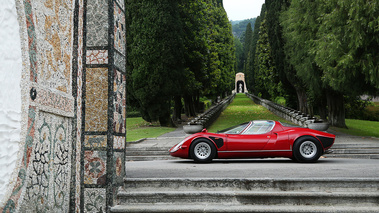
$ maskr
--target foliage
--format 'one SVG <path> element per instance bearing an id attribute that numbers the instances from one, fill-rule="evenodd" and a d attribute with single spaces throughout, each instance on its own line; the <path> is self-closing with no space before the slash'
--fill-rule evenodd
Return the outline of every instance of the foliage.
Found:
<path id="1" fill-rule="evenodd" d="M 157 1 L 147 0 L 128 0 L 128 29 L 127 29 L 129 45 L 128 46 L 128 65 L 129 69 L 127 74 L 128 80 L 128 95 L 138 102 L 142 116 L 145 120 L 150 122 L 159 120 L 161 124 L 165 126 L 169 125 L 170 107 L 170 103 L 171 97 L 181 90 L 178 80 L 183 78 L 183 44 L 181 38 L 182 33 L 181 24 L 178 11 L 178 4 L 173 0 L 161 0 Z"/>
<path id="2" fill-rule="evenodd" d="M 261 11 L 260 16 L 257 17 L 254 28 L 251 40 L 251 42 L 248 54 L 246 60 L 244 70 L 246 79 L 246 83 L 248 88 L 250 92 L 257 93 L 255 90 L 256 86 L 256 77 L 255 73 L 256 63 L 256 48 L 259 37 L 259 28 L 260 30 L 261 23 L 264 19 L 265 18 L 266 10 L 265 4 L 263 4 L 262 7 Z"/>
<path id="3" fill-rule="evenodd" d="M 141 113 L 138 111 L 129 111 L 126 113 L 126 117 L 129 118 L 141 117 Z"/>
<path id="4" fill-rule="evenodd" d="M 296 71 L 296 75 L 306 87 L 308 96 L 313 97 L 313 101 L 321 106 L 327 103 L 330 123 L 336 126 L 345 127 L 344 96 L 358 96 L 365 93 L 377 95 L 379 87 L 379 68 L 378 64 L 379 38 L 378 1 L 350 0 L 314 0 L 310 1 L 292 0 L 289 9 L 282 13 L 281 21 L 284 31 L 286 57 Z"/>
<path id="5" fill-rule="evenodd" d="M 247 19 L 239 21 L 231 21 L 232 25 L 233 33 L 234 36 L 240 39 L 242 39 L 242 35 L 246 32 L 246 27 L 249 22 L 251 24 L 251 28 L 254 29 L 254 25 L 255 25 L 256 18 L 250 18 L 252 19 Z"/>
<path id="6" fill-rule="evenodd" d="M 255 69 L 255 93 L 262 94 L 261 96 L 266 99 L 274 99 L 278 94 L 280 89 L 281 83 L 277 82 L 276 68 L 272 57 L 272 53 L 270 44 L 268 38 L 268 34 L 266 22 L 265 18 L 260 25 L 259 38 L 256 48 L 256 57 L 255 62 L 256 60 L 254 71 Z"/>
<path id="7" fill-rule="evenodd" d="M 322 0 L 316 1 L 322 6 L 321 11 L 324 15 L 317 19 L 321 24 L 320 30 L 318 31 L 314 49 L 310 49 L 315 53 L 315 60 L 319 66 L 323 69 L 322 81 L 335 90 L 351 95 L 360 95 L 365 92 L 373 92 L 378 94 L 379 82 L 379 1 L 355 0 L 334 0 L 330 1 Z"/>
<path id="8" fill-rule="evenodd" d="M 353 119 L 368 120 L 375 121 L 379 121 L 379 103 L 376 103 L 376 105 L 373 103 L 369 101 L 363 100 L 359 97 L 345 97 L 345 101 L 346 101 L 345 105 L 346 113 L 346 118 Z"/>
<path id="9" fill-rule="evenodd" d="M 236 60 L 235 67 L 236 73 L 241 72 L 243 72 L 244 61 L 243 60 L 243 46 L 239 39 L 236 36 L 234 39 L 235 50 Z"/>
<path id="10" fill-rule="evenodd" d="M 186 105 L 193 116 L 195 108 L 195 101 L 198 105 L 199 97 L 203 95 L 221 95 L 232 90 L 233 84 L 235 61 L 235 50 L 231 27 L 225 11 L 222 6 L 222 1 L 216 0 L 190 0 L 186 1 L 162 0 L 155 1 L 151 0 L 127 0 L 126 3 L 128 52 L 127 63 L 127 104 L 139 109 L 144 119 L 150 122 L 159 120 L 162 126 L 170 125 L 171 103 L 177 103 L 174 111 L 181 112 L 181 96 L 185 101 Z M 174 96 L 176 101 L 172 101 Z"/>
<path id="11" fill-rule="evenodd" d="M 271 46 L 271 53 L 276 69 L 276 73 L 282 85 L 280 88 L 282 94 L 288 104 L 292 108 L 296 108 L 300 109 L 302 108 L 298 103 L 297 99 L 296 90 L 300 90 L 303 89 L 299 79 L 295 78 L 295 71 L 286 59 L 286 55 L 284 49 L 284 44 L 283 29 L 280 23 L 280 16 L 282 12 L 287 10 L 290 4 L 290 0 L 265 0 L 266 12 L 267 16 L 265 16 L 270 46 Z"/>
<path id="12" fill-rule="evenodd" d="M 243 50 L 244 51 L 243 54 L 243 61 L 247 61 L 246 60 L 250 51 L 252 40 L 253 32 L 252 27 L 250 23 L 248 23 L 246 27 L 244 43 Z"/>

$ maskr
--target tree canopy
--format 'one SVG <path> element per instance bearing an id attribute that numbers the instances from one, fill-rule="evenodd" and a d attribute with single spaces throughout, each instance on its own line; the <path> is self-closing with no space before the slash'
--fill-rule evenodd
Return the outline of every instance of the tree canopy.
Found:
<path id="1" fill-rule="evenodd" d="M 128 55 L 127 60 L 127 94 L 128 104 L 140 110 L 143 117 L 146 121 L 159 121 L 164 126 L 170 125 L 171 105 L 175 99 L 175 111 L 180 114 L 182 105 L 180 100 L 183 96 L 186 106 L 186 112 L 191 116 L 195 114 L 196 103 L 201 95 L 223 95 L 227 92 L 232 90 L 235 64 L 235 50 L 231 27 L 221 1 L 217 0 L 190 0 L 186 1 L 164 0 L 126 0 Z"/>
<path id="2" fill-rule="evenodd" d="M 294 93 L 297 97 L 298 109 L 306 113 L 313 114 L 315 108 L 322 118 L 327 118 L 332 125 L 336 126 L 345 127 L 345 115 L 344 108 L 345 98 L 359 96 L 365 94 L 378 96 L 379 86 L 379 5 L 379 1 L 353 0 L 266 0 L 263 6 L 261 15 L 256 19 L 255 28 L 249 50 L 249 55 L 247 59 L 246 74 L 248 84 L 254 84 L 255 92 L 273 99 L 279 94 L 287 98 L 287 102 L 292 103 Z M 273 86 L 280 81 L 280 87 Z"/>

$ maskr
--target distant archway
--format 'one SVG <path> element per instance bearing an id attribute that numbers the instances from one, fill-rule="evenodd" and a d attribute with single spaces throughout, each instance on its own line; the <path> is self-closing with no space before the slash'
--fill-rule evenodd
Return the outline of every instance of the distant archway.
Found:
<path id="1" fill-rule="evenodd" d="M 237 88 L 236 86 L 237 92 L 238 93 L 244 93 L 245 92 L 244 89 L 245 89 L 244 82 L 240 80 L 239 82 L 238 80 L 236 84 Z"/>
<path id="2" fill-rule="evenodd" d="M 247 93 L 248 91 L 246 86 L 244 73 L 238 73 L 236 74 L 235 83 L 235 87 L 234 92 L 237 93 Z"/>

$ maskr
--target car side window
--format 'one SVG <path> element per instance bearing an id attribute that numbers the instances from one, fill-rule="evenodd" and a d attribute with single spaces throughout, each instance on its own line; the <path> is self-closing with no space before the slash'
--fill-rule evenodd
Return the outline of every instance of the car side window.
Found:
<path id="1" fill-rule="evenodd" d="M 224 130 L 218 131 L 218 133 L 233 134 L 238 134 L 242 132 L 240 131 L 243 131 L 249 123 L 248 122 L 235 126 L 232 127 Z"/>
<path id="2" fill-rule="evenodd" d="M 272 121 L 254 121 L 250 127 L 245 131 L 241 134 L 248 135 L 259 134 L 263 134 L 268 132 L 272 130 L 274 126 L 275 123 Z"/>

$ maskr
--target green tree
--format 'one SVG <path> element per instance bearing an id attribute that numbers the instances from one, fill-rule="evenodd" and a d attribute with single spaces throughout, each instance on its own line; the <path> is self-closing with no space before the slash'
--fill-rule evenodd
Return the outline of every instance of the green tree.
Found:
<path id="1" fill-rule="evenodd" d="M 327 94 L 329 113 L 329 119 L 332 125 L 345 127 L 344 95 L 351 96 L 357 96 L 365 93 L 368 94 L 378 95 L 379 83 L 379 1 L 353 0 L 334 0 L 330 1 L 322 0 L 317 1 L 320 6 L 320 12 L 321 16 L 317 19 L 320 24 L 320 28 L 317 33 L 317 38 L 314 43 L 314 47 L 312 51 L 315 55 L 315 60 L 317 64 L 323 71 L 321 79 L 324 84 L 331 88 Z"/>
<path id="2" fill-rule="evenodd" d="M 231 29 L 231 25 L 224 9 L 221 1 L 213 0 L 190 0 L 181 2 L 181 17 L 185 34 L 184 40 L 185 52 L 184 56 L 185 66 L 185 78 L 183 96 L 187 115 L 194 117 L 200 96 L 213 96 L 222 95 L 226 92 L 232 90 L 235 61 L 235 51 L 234 42 Z"/>
<path id="3" fill-rule="evenodd" d="M 297 93 L 299 109 L 302 112 L 311 114 L 313 112 L 309 97 L 319 97 L 318 99 L 322 100 L 322 97 L 324 88 L 320 80 L 321 75 L 320 74 L 321 71 L 314 61 L 314 55 L 310 51 L 312 45 L 312 41 L 316 38 L 316 34 L 320 26 L 317 21 L 318 13 L 317 14 L 318 7 L 317 3 L 313 1 L 305 2 L 297 0 L 293 0 L 288 10 L 282 13 L 282 24 L 284 31 L 284 37 L 286 41 L 284 45 L 284 51 L 290 65 L 289 69 L 285 70 L 287 78 L 295 88 Z M 325 106 L 319 106 L 320 109 L 325 109 Z M 320 114 L 324 115 L 321 117 L 326 117 L 324 112 Z M 320 104 L 324 103 L 323 101 L 319 101 Z M 325 111 L 320 110 L 320 113 Z"/>
<path id="4" fill-rule="evenodd" d="M 309 96 L 316 100 L 322 100 L 326 98 L 329 122 L 334 126 L 345 127 L 344 96 L 355 96 L 363 94 L 378 94 L 378 55 L 379 47 L 378 32 L 379 14 L 377 1 L 328 0 L 315 0 L 306 2 L 299 0 L 293 0 L 288 10 L 284 12 L 281 19 L 286 40 L 285 51 L 289 61 L 296 71 L 296 76 L 304 82 Z"/>
<path id="5" fill-rule="evenodd" d="M 257 91 L 255 91 L 256 85 L 256 77 L 255 72 L 256 64 L 255 66 L 256 60 L 256 48 L 259 37 L 259 35 L 261 23 L 265 17 L 266 11 L 265 3 L 264 5 L 263 3 L 260 15 L 256 19 L 254 29 L 252 36 L 251 42 L 247 59 L 246 60 L 245 73 L 246 83 L 248 88 L 250 92 L 257 94 Z"/>
<path id="6" fill-rule="evenodd" d="M 143 117 L 147 121 L 159 121 L 162 126 L 166 126 L 170 125 L 170 105 L 172 97 L 181 91 L 181 86 L 177 79 L 183 79 L 183 55 L 182 28 L 179 14 L 178 2 L 174 0 L 127 0 L 127 19 L 128 57 L 127 61 L 128 65 L 127 74 L 128 79 L 127 86 L 128 96 L 128 101 L 139 108 Z"/>
<path id="7" fill-rule="evenodd" d="M 236 72 L 243 72 L 243 46 L 239 39 L 236 37 L 234 37 L 235 50 L 236 59 L 235 68 Z"/>
<path id="8" fill-rule="evenodd" d="M 265 18 L 260 25 L 259 35 L 259 39 L 257 43 L 256 49 L 255 70 L 255 91 L 259 94 L 264 98 L 269 99 L 274 99 L 277 95 L 281 84 L 277 81 L 276 68 L 272 56 L 272 52 L 270 44 L 268 37 L 268 31 L 266 22 Z"/>
<path id="9" fill-rule="evenodd" d="M 281 95 L 285 97 L 287 105 L 294 108 L 302 109 L 304 111 L 305 107 L 301 104 L 297 104 L 298 102 L 297 95 L 304 89 L 298 84 L 299 80 L 295 78 L 295 71 L 292 66 L 287 62 L 284 50 L 284 43 L 283 30 L 280 24 L 280 16 L 282 12 L 287 10 L 290 4 L 290 0 L 266 0 L 265 4 L 267 12 L 266 18 L 268 33 L 269 40 L 272 52 L 272 56 L 276 67 L 276 72 L 282 85 Z M 296 87 L 301 87 L 297 90 Z M 295 92 L 298 91 L 298 93 Z"/>
<path id="10" fill-rule="evenodd" d="M 246 27 L 245 36 L 243 46 L 243 57 L 244 71 L 246 74 L 247 68 L 247 62 L 249 55 L 251 51 L 251 45 L 253 37 L 253 31 L 251 25 L 251 23 L 248 23 Z"/>

